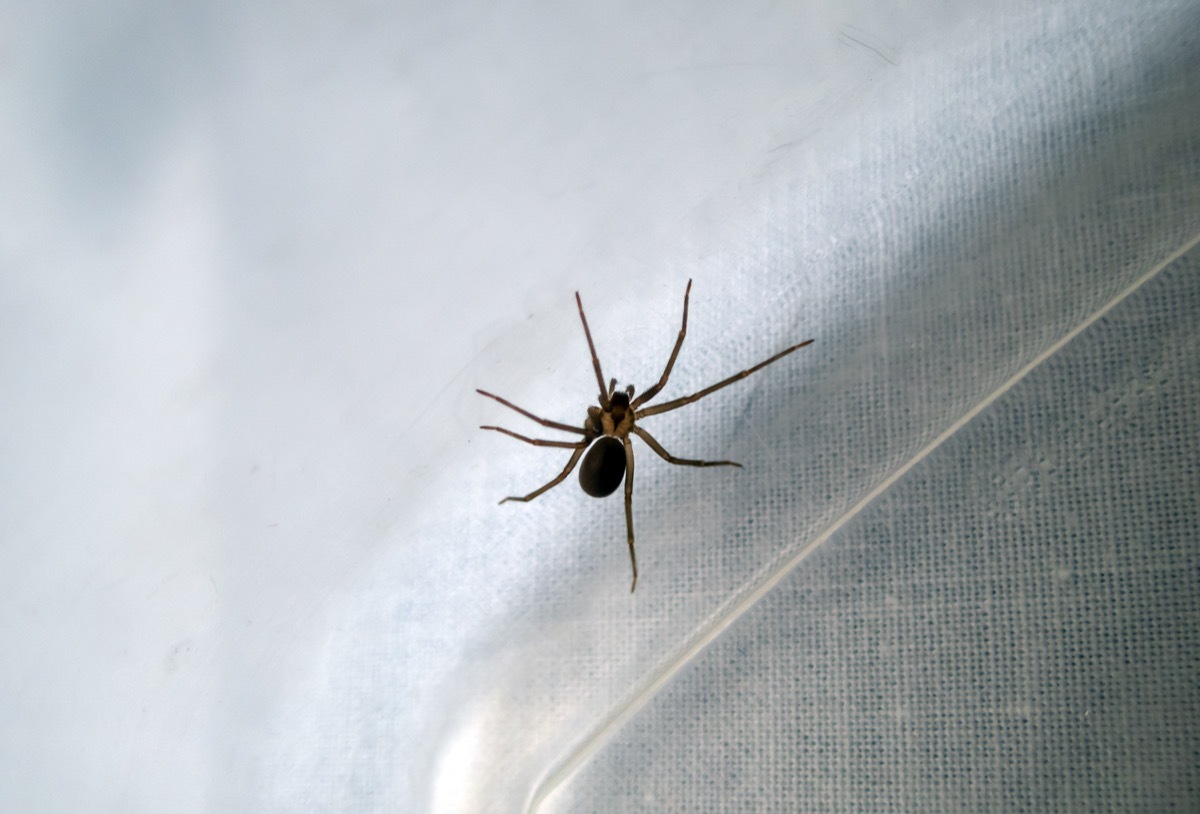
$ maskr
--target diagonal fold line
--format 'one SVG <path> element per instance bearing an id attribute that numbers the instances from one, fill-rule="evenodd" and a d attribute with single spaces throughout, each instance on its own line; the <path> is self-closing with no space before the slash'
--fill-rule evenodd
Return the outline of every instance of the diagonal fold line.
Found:
<path id="1" fill-rule="evenodd" d="M 756 586 L 752 590 L 738 594 L 718 608 L 684 646 L 653 671 L 580 742 L 567 757 L 535 786 L 526 808 L 529 813 L 537 811 L 546 798 L 562 785 L 588 760 L 594 755 L 689 663 L 770 592 L 806 559 L 891 487 L 977 416 L 1059 351 L 1169 266 L 1200 244 L 1199 233 L 1159 264 L 1138 278 L 1012 375 L 923 447 L 906 462 L 859 500 L 822 532 L 801 549 L 781 562 L 771 564 L 747 582 Z"/>

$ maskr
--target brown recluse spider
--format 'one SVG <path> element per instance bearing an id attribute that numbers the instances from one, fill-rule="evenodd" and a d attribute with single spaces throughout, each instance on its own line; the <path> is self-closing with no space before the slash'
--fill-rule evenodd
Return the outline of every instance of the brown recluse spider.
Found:
<path id="1" fill-rule="evenodd" d="M 668 453 L 651 435 L 636 424 L 637 420 L 676 409 L 696 401 L 753 373 L 814 341 L 810 339 L 792 346 L 749 368 L 692 394 L 650 407 L 642 407 L 661 391 L 666 384 L 686 335 L 689 296 L 692 283 L 689 279 L 685 294 L 682 325 L 670 357 L 658 382 L 635 399 L 632 384 L 621 391 L 616 391 L 616 378 L 606 386 L 579 294 L 575 295 L 599 389 L 599 406 L 589 406 L 582 428 L 542 418 L 498 396 L 480 389 L 478 393 L 494 400 L 544 426 L 581 435 L 579 442 L 533 439 L 497 426 L 484 425 L 481 429 L 496 431 L 536 446 L 572 449 L 572 454 L 563 470 L 552 480 L 525 496 L 509 496 L 500 501 L 530 501 L 562 482 L 583 458 L 579 476 L 581 488 L 591 497 L 608 497 L 625 481 L 624 497 L 628 545 L 633 573 L 631 592 L 636 588 L 637 574 L 632 512 L 632 489 L 634 470 L 634 455 L 629 433 L 635 434 L 662 458 L 671 464 L 702 467 L 713 466 L 742 466 L 734 461 L 707 461 L 678 458 Z"/>

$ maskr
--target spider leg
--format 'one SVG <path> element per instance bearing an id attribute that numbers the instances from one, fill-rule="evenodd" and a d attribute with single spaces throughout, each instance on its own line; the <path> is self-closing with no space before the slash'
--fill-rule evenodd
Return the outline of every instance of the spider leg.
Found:
<path id="1" fill-rule="evenodd" d="M 711 386 L 690 395 L 657 405 L 638 410 L 635 414 L 636 419 L 669 411 L 696 401 L 707 395 L 744 378 L 764 367 L 797 350 L 811 344 L 814 340 L 810 339 L 786 349 L 762 362 L 740 372 Z"/>
<path id="2" fill-rule="evenodd" d="M 608 411 L 611 407 L 611 402 L 606 391 L 600 362 L 597 355 L 587 322 L 579 293 L 576 292 L 577 305 L 587 340 L 599 388 L 599 401 L 604 410 Z"/>
<path id="3" fill-rule="evenodd" d="M 634 470 L 634 451 L 630 440 L 627 435 L 624 440 L 626 459 L 626 472 L 624 498 L 627 532 L 627 539 L 632 568 L 631 594 L 635 590 L 637 579 L 637 565 L 635 552 L 632 507 L 632 494 Z"/>
<path id="4" fill-rule="evenodd" d="M 492 399 L 529 418 L 544 426 L 585 435 L 586 431 L 580 427 L 573 426 L 539 417 L 498 396 L 483 390 L 477 389 L 478 393 Z"/>
<path id="5" fill-rule="evenodd" d="M 657 384 L 644 391 L 636 400 L 632 402 L 631 407 L 635 410 L 655 396 L 665 386 L 682 345 L 686 334 L 688 307 L 688 303 L 692 281 L 689 279 L 685 294 L 685 298 L 683 312 L 682 325 L 676 342 L 668 362 Z"/>
<path id="6" fill-rule="evenodd" d="M 510 501 L 528 502 L 562 482 L 571 472 L 575 467 L 579 459 L 582 455 L 586 446 L 585 444 L 581 444 L 573 453 L 566 466 L 559 475 L 541 487 L 530 493 L 524 496 L 513 496 L 507 497 L 500 501 L 500 504 Z"/>
<path id="7" fill-rule="evenodd" d="M 587 445 L 587 441 L 574 442 L 533 439 L 503 428 L 495 426 L 486 425 L 479 428 L 483 429 L 496 431 L 533 445 L 538 446 L 565 448 L 575 449 Z"/>
<path id="8" fill-rule="evenodd" d="M 670 454 L 647 432 L 635 425 L 632 429 L 646 444 L 662 458 L 671 464 L 701 467 L 728 465 L 741 468 L 742 464 L 731 461 L 709 461 L 679 458 Z"/>

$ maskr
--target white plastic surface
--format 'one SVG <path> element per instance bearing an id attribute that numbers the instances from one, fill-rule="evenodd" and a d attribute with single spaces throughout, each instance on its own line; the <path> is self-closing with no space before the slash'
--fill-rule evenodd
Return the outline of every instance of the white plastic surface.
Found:
<path id="1" fill-rule="evenodd" d="M 537 811 L 1190 810 L 1200 797 L 1198 417 L 1200 356 L 1200 13 L 1193 2 L 835 3 L 270 5 L 112 4 L 0 9 L 0 157 L 0 376 L 0 811 Z M 476 429 L 482 423 L 557 438 L 473 392 L 480 386 L 559 422 L 580 423 L 596 389 L 572 295 L 579 289 L 606 373 L 644 389 L 667 361 L 687 279 L 694 279 L 688 337 L 663 400 L 694 391 L 806 337 L 816 343 L 732 388 L 645 424 L 674 455 L 740 460 L 744 470 L 673 468 L 640 445 L 634 502 L 641 579 L 631 596 L 620 496 L 597 502 L 569 481 L 530 504 L 495 504 L 548 481 L 567 456 Z"/>

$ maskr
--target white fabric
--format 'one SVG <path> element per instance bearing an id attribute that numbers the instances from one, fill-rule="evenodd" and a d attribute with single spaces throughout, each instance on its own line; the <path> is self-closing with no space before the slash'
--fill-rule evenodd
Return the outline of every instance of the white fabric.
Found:
<path id="1" fill-rule="evenodd" d="M 0 811 L 448 811 L 1191 810 L 1200 802 L 1200 602 L 1197 535 L 1200 175 L 1200 10 L 1191 2 L 829 3 L 109 5 L 1 8 L 0 271 Z M 687 279 L 694 279 L 688 337 L 662 401 L 692 392 L 809 336 L 816 344 L 703 401 L 644 423 L 674 455 L 742 461 L 744 470 L 671 467 L 639 443 L 634 498 L 641 579 L 631 596 L 621 499 L 592 500 L 571 479 L 529 504 L 496 502 L 547 482 L 568 455 L 476 429 L 492 423 L 538 437 L 563 437 L 473 393 L 481 386 L 551 419 L 580 424 L 596 388 L 572 295 L 580 291 L 606 374 L 644 389 L 658 377 L 675 337 Z"/>

